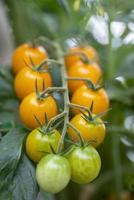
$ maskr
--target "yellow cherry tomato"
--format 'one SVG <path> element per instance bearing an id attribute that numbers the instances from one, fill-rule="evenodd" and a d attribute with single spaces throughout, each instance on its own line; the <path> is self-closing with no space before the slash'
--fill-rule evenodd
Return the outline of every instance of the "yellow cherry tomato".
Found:
<path id="1" fill-rule="evenodd" d="M 69 69 L 73 66 L 76 65 L 74 64 L 81 60 L 80 57 L 80 55 L 76 53 L 81 53 L 87 56 L 88 59 L 89 57 L 89 59 L 94 61 L 98 63 L 99 61 L 98 55 L 94 48 L 90 46 L 78 46 L 74 47 L 70 49 L 69 50 L 68 54 L 69 55 L 65 56 L 65 62 L 67 69 Z"/>
<path id="2" fill-rule="evenodd" d="M 93 122 L 89 121 L 87 121 L 83 118 L 82 114 L 77 114 L 71 119 L 70 123 L 79 131 L 81 135 L 84 140 L 85 144 L 86 143 L 90 141 L 91 141 L 93 146 L 96 147 L 100 145 L 103 141 L 105 136 L 105 132 L 106 132 L 105 126 L 103 122 L 100 118 L 96 118 Z M 72 140 L 77 141 L 79 141 L 79 138 L 77 134 L 72 128 L 68 128 L 68 133 Z"/>
<path id="3" fill-rule="evenodd" d="M 52 80 L 51 75 L 47 72 L 43 72 L 35 71 L 27 67 L 26 67 L 19 71 L 20 72 L 16 75 L 14 83 L 14 87 L 16 94 L 19 99 L 22 99 L 29 94 L 35 91 L 35 83 L 37 79 L 37 84 L 39 92 L 40 91 L 42 91 L 43 87 L 43 83 L 44 81 L 45 88 L 52 86 Z"/>
<path id="4" fill-rule="evenodd" d="M 35 92 L 34 92 L 25 97 L 22 101 L 20 105 L 19 110 L 20 117 L 23 123 L 29 128 L 33 129 L 38 127 L 38 124 L 34 116 L 36 115 L 42 124 L 43 124 L 45 119 L 44 118 L 44 114 L 46 113 L 49 121 L 50 119 L 58 114 L 58 110 L 57 105 L 53 97 L 49 96 L 44 98 L 45 99 L 38 99 Z"/>
<path id="5" fill-rule="evenodd" d="M 27 66 L 26 63 L 29 65 L 31 65 L 31 59 L 32 61 L 35 65 L 42 63 L 41 62 L 48 57 L 46 50 L 41 46 L 35 46 L 35 47 L 29 44 L 25 44 L 27 43 L 20 45 L 14 52 L 12 58 L 12 69 L 14 73 L 15 74 L 16 74 L 23 68 Z"/>
<path id="6" fill-rule="evenodd" d="M 99 113 L 107 111 L 109 107 L 109 99 L 107 94 L 105 90 L 104 89 L 100 89 L 96 91 L 94 91 L 90 89 L 85 85 L 83 85 L 83 86 L 77 89 L 73 94 L 71 99 L 71 103 L 77 104 L 83 106 L 91 108 L 90 107 L 93 100 L 93 113 L 95 114 L 99 114 Z M 76 114 L 80 112 L 80 110 L 74 108 L 73 107 L 72 111 L 75 115 Z"/>
<path id="7" fill-rule="evenodd" d="M 72 78 L 74 77 L 83 78 L 87 78 L 89 79 L 95 84 L 101 76 L 102 75 L 100 67 L 95 63 L 90 64 L 86 64 L 80 61 L 75 64 L 75 65 L 70 68 L 68 72 L 68 76 Z M 69 89 L 71 93 L 72 91 L 72 93 L 77 89 L 83 85 L 84 85 L 84 81 L 76 80 L 69 80 L 68 83 Z"/>

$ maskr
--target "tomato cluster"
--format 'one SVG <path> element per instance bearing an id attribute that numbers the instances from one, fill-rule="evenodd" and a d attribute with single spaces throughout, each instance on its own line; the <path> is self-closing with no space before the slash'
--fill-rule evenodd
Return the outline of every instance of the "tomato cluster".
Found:
<path id="1" fill-rule="evenodd" d="M 99 59 L 97 53 L 92 47 L 86 46 L 83 47 L 79 46 L 72 48 L 69 51 L 62 60 L 63 60 L 62 67 L 64 68 L 65 74 L 60 74 L 68 83 L 68 87 L 62 86 L 71 102 L 67 102 L 64 98 L 64 108 L 63 112 L 59 113 L 60 110 L 52 92 L 57 90 L 53 86 L 52 76 L 49 72 L 49 67 L 47 63 L 48 58 L 48 54 L 44 47 L 30 44 L 23 44 L 16 49 L 13 55 L 12 64 L 12 70 L 15 75 L 14 84 L 14 88 L 16 95 L 21 101 L 19 108 L 19 112 L 20 118 L 26 127 L 31 130 L 27 137 L 25 147 L 28 157 L 37 164 L 36 173 L 36 178 L 39 185 L 45 192 L 55 193 L 59 192 L 66 187 L 70 180 L 80 184 L 84 184 L 89 183 L 97 177 L 100 171 L 101 165 L 101 159 L 96 149 L 94 149 L 103 142 L 105 135 L 105 125 L 102 119 L 100 118 L 101 114 L 107 110 L 109 106 L 109 100 L 106 91 L 99 85 L 99 81 L 102 75 L 102 72 L 99 66 Z M 58 128 L 60 118 L 63 118 L 63 128 Z M 68 116 L 71 106 L 71 111 L 74 116 L 70 120 Z M 68 149 L 64 152 L 64 148 L 66 147 L 66 141 L 71 144 Z M 66 130 L 67 134 L 65 139 L 62 129 Z"/>

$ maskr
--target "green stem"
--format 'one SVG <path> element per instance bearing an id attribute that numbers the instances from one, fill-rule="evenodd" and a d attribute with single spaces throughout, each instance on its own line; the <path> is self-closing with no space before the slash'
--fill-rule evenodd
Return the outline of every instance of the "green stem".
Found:
<path id="1" fill-rule="evenodd" d="M 77 135 L 80 141 L 81 146 L 85 146 L 83 145 L 85 144 L 80 132 L 79 131 L 78 129 L 74 127 L 71 123 L 67 123 L 67 124 Z"/>
<path id="2" fill-rule="evenodd" d="M 64 112 L 66 112 L 66 115 L 64 117 L 64 123 L 62 131 L 61 139 L 59 143 L 58 149 L 58 153 L 60 153 L 62 148 L 63 142 L 64 144 L 64 140 L 67 130 L 67 124 L 69 120 L 69 105 L 68 107 L 69 100 L 69 96 L 67 79 L 65 78 L 67 75 L 66 69 L 63 56 L 62 50 L 60 46 L 61 45 L 56 44 L 57 54 L 60 62 L 62 63 L 61 68 L 62 85 L 63 88 L 65 88 L 64 95 Z"/>
<path id="3" fill-rule="evenodd" d="M 111 23 L 112 19 L 109 15 L 108 28 L 109 37 L 108 52 L 108 60 L 107 58 L 108 62 L 108 66 L 106 68 L 106 77 L 107 79 L 111 79 L 114 78 L 115 71 L 114 62 L 114 54 L 112 44 L 112 39 L 113 39 L 111 31 Z"/>
<path id="4" fill-rule="evenodd" d="M 123 186 L 122 185 L 122 175 L 121 171 L 122 171 L 121 165 L 120 154 L 120 147 L 119 149 L 120 143 L 120 136 L 116 134 L 118 133 L 114 132 L 112 134 L 112 157 L 113 161 L 114 175 L 115 179 L 116 193 L 116 198 L 117 200 L 121 200 L 121 195 L 120 197 L 122 190 Z"/>
<path id="5" fill-rule="evenodd" d="M 120 139 L 115 132 L 112 132 L 112 154 L 113 164 L 114 174 L 115 180 L 114 178 L 115 184 L 116 196 L 116 200 L 121 200 L 121 198 L 120 196 L 123 188 L 122 183 L 121 169 L 120 151 Z M 114 17 L 112 13 L 109 13 L 108 29 L 109 33 L 109 37 L 108 54 L 108 65 L 106 69 L 106 76 L 107 80 L 113 79 L 115 74 L 115 67 L 116 67 L 114 63 L 115 61 L 115 57 L 112 45 L 112 41 L 111 24 L 112 20 L 113 22 L 113 17 Z M 117 121 L 117 116 L 119 115 L 115 115 L 115 117 L 114 121 Z"/>
<path id="6" fill-rule="evenodd" d="M 55 121 L 65 116 L 66 114 L 66 112 L 63 112 L 59 114 L 55 117 L 51 118 L 51 119 L 48 123 L 46 127 L 46 130 L 48 130 L 48 132 L 53 123 L 57 122 Z"/>
<path id="7" fill-rule="evenodd" d="M 89 111 L 89 108 L 87 107 L 76 104 L 72 103 L 68 103 L 69 106 L 77 109 L 82 110 Z"/>
<path id="8" fill-rule="evenodd" d="M 64 87 L 49 87 L 43 91 L 40 95 L 40 98 L 43 98 L 45 94 L 48 95 L 51 93 L 56 92 L 65 92 L 66 88 Z"/>
<path id="9" fill-rule="evenodd" d="M 66 76 L 67 81 L 68 80 L 79 81 L 84 81 L 89 88 L 89 85 L 92 90 L 96 90 L 96 84 L 95 86 L 89 78 L 73 77 L 70 77 Z"/>

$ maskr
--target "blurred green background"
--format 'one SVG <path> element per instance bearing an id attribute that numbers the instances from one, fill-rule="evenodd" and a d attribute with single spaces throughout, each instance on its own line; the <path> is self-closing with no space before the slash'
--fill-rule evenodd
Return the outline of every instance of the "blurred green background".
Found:
<path id="1" fill-rule="evenodd" d="M 14 96 L 11 83 L 12 77 L 9 68 L 11 61 L 11 55 L 14 47 L 25 42 L 31 41 L 40 36 L 48 37 L 51 41 L 58 41 L 62 46 L 65 53 L 68 48 L 78 43 L 83 43 L 91 45 L 96 49 L 100 57 L 100 62 L 104 75 L 105 87 L 109 95 L 112 109 L 108 114 L 106 120 L 109 122 L 107 126 L 107 135 L 104 143 L 98 149 L 102 159 L 102 169 L 98 178 L 91 184 L 82 186 L 72 183 L 62 192 L 54 196 L 40 192 L 37 199 L 48 200 L 116 200 L 134 200 L 134 1 L 114 0 L 101 1 L 97 0 L 10 0 L 3 0 L 0 4 L 0 62 L 1 66 L 0 71 L 0 121 L 4 122 L 17 120 L 17 108 L 18 102 Z M 51 57 L 55 56 L 54 49 L 47 43 Z M 59 78 L 56 69 L 55 71 L 56 75 L 54 81 L 58 85 Z M 31 198 L 27 199 L 24 196 L 23 200 L 31 200 Z M 0 200 L 6 200 L 1 197 Z M 110 198 L 111 195 L 115 196 Z"/>

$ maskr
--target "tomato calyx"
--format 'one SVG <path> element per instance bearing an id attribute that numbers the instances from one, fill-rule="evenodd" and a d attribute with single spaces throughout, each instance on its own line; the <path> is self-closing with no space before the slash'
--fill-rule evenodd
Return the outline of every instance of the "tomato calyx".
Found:
<path id="1" fill-rule="evenodd" d="M 48 119 L 47 115 L 48 114 L 44 113 L 44 119 L 45 123 L 43 125 L 40 121 L 39 119 L 35 114 L 34 116 L 37 122 L 39 127 L 38 129 L 42 134 L 46 134 L 50 135 L 54 133 L 54 129 L 55 129 L 60 125 L 63 120 L 65 115 L 66 115 L 66 112 L 63 112 L 59 114 L 55 117 L 54 117 L 49 120 Z"/>
<path id="2" fill-rule="evenodd" d="M 82 115 L 81 116 L 86 122 L 91 123 L 97 125 L 101 124 L 105 124 L 108 122 L 106 121 L 100 122 L 96 122 L 97 117 L 98 118 L 101 118 L 103 116 L 110 110 L 112 109 L 110 109 L 104 112 L 102 112 L 98 114 L 94 115 L 92 114 L 93 112 L 93 104 L 94 106 L 93 100 L 90 107 L 88 110 L 87 109 L 85 114 L 82 110 L 81 113 Z"/>
<path id="3" fill-rule="evenodd" d="M 43 100 L 48 97 L 51 96 L 52 93 L 57 92 L 63 92 L 67 89 L 63 87 L 51 87 L 45 88 L 45 85 L 44 80 L 43 78 L 42 85 L 42 89 L 41 93 L 38 89 L 38 87 L 37 78 L 35 81 L 35 89 L 36 95 L 38 100 Z"/>

